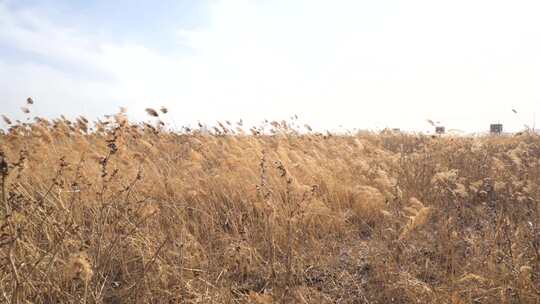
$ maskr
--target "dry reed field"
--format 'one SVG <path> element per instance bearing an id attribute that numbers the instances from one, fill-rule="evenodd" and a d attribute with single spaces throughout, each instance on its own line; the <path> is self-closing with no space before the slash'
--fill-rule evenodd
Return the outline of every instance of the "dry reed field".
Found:
<path id="1" fill-rule="evenodd" d="M 208 133 L 198 130 L 166 131 L 157 120 L 168 110 L 147 110 L 153 123 L 129 123 L 123 111 L 93 124 L 82 117 L 75 120 L 38 118 L 17 123 L 4 116 L 6 128 L 0 135 L 1 204 L 0 213 L 0 303 L 471 303 L 540 303 L 540 188 L 540 138 L 527 132 L 514 137 L 437 137 L 389 133 L 340 135 L 297 130 L 287 122 L 272 122 L 265 131 L 257 128 L 244 133 L 238 123 L 222 123 Z"/>

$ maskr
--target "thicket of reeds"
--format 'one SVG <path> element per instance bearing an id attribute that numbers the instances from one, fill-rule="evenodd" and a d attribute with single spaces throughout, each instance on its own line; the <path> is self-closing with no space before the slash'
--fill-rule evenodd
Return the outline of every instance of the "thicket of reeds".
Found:
<path id="1" fill-rule="evenodd" d="M 526 133 L 512 137 L 435 137 L 395 133 L 339 135 L 297 131 L 285 122 L 273 122 L 268 130 L 254 128 L 246 133 L 235 123 L 223 123 L 208 131 L 184 129 L 181 133 L 166 131 L 160 123 L 132 124 L 122 112 L 92 124 L 82 117 L 75 120 L 36 118 L 30 122 L 13 122 L 5 116 L 5 130 L 0 135 L 0 302 L 5 303 L 540 303 L 540 189 L 540 139 L 535 135 Z M 168 110 L 148 110 L 148 114 L 158 117 Z"/>

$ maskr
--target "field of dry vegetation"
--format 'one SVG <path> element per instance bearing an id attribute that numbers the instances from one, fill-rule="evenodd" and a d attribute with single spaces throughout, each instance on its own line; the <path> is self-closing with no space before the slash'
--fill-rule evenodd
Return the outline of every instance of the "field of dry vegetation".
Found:
<path id="1" fill-rule="evenodd" d="M 208 133 L 189 129 L 177 134 L 164 129 L 157 123 L 131 124 L 122 112 L 94 124 L 81 117 L 75 121 L 34 119 L 31 123 L 11 122 L 0 135 L 0 303 L 460 303 L 540 303 L 540 137 L 527 133 L 511 137 L 436 137 L 388 133 L 340 135 L 299 132 L 286 122 L 272 122 L 265 132 L 256 128 L 244 133 L 235 123 L 223 123 Z M 161 116 L 161 112 L 149 110 L 151 116 Z"/>

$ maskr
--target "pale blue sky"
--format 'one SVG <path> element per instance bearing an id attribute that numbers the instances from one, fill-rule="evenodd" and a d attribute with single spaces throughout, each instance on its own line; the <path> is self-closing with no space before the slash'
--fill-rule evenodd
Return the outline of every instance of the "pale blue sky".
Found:
<path id="1" fill-rule="evenodd" d="M 151 1 L 145 0 L 95 0 L 91 1 L 77 0 L 11 0 L 4 3 L 13 12 L 29 11 L 48 19 L 57 26 L 73 28 L 85 35 L 90 35 L 98 38 L 114 40 L 118 42 L 133 42 L 148 45 L 164 51 L 169 50 L 173 51 L 177 48 L 176 31 L 179 27 L 191 29 L 203 26 L 208 22 L 207 17 L 208 3 L 204 1 L 170 0 Z"/>
<path id="2" fill-rule="evenodd" d="M 525 123 L 532 124 L 533 113 L 540 111 L 540 2 L 529 0 L 504 1 L 470 0 L 443 1 L 419 0 L 354 1 L 350 0 L 323 1 L 313 0 L 111 1 L 0 0 L 0 112 L 13 117 L 21 117 L 19 108 L 28 95 L 36 100 L 34 114 L 48 116 L 84 114 L 89 117 L 115 112 L 119 106 L 126 106 L 134 119 L 144 118 L 144 107 L 165 105 L 171 109 L 169 120 L 178 125 L 198 121 L 235 120 L 241 118 L 254 124 L 264 119 L 283 119 L 295 114 L 316 127 L 334 129 L 341 125 L 350 128 L 399 127 L 410 130 L 428 130 L 427 118 L 440 121 L 450 129 L 483 131 L 492 121 L 502 121 L 509 130 L 519 130 Z M 510 111 L 517 108 L 519 117 Z"/>

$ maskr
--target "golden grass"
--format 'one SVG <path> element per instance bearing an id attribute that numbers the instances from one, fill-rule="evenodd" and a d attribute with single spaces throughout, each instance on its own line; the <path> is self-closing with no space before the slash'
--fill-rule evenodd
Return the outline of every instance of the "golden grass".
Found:
<path id="1" fill-rule="evenodd" d="M 36 119 L 33 123 L 13 123 L 7 116 L 2 118 L 11 128 L 0 135 L 1 206 L 0 211 L 0 298 L 6 303 L 540 303 L 540 212 L 538 207 L 540 178 L 540 139 L 531 133 L 513 137 L 455 138 L 383 133 L 342 136 L 309 132 L 302 134 L 290 128 L 286 122 L 273 123 L 273 130 L 253 128 L 249 136 L 229 122 L 217 126 L 211 134 L 192 129 L 181 134 L 165 131 L 160 124 L 129 124 L 123 112 L 92 125 L 83 116 L 73 121 Z M 154 118 L 167 113 L 167 109 L 146 110 Z"/>

